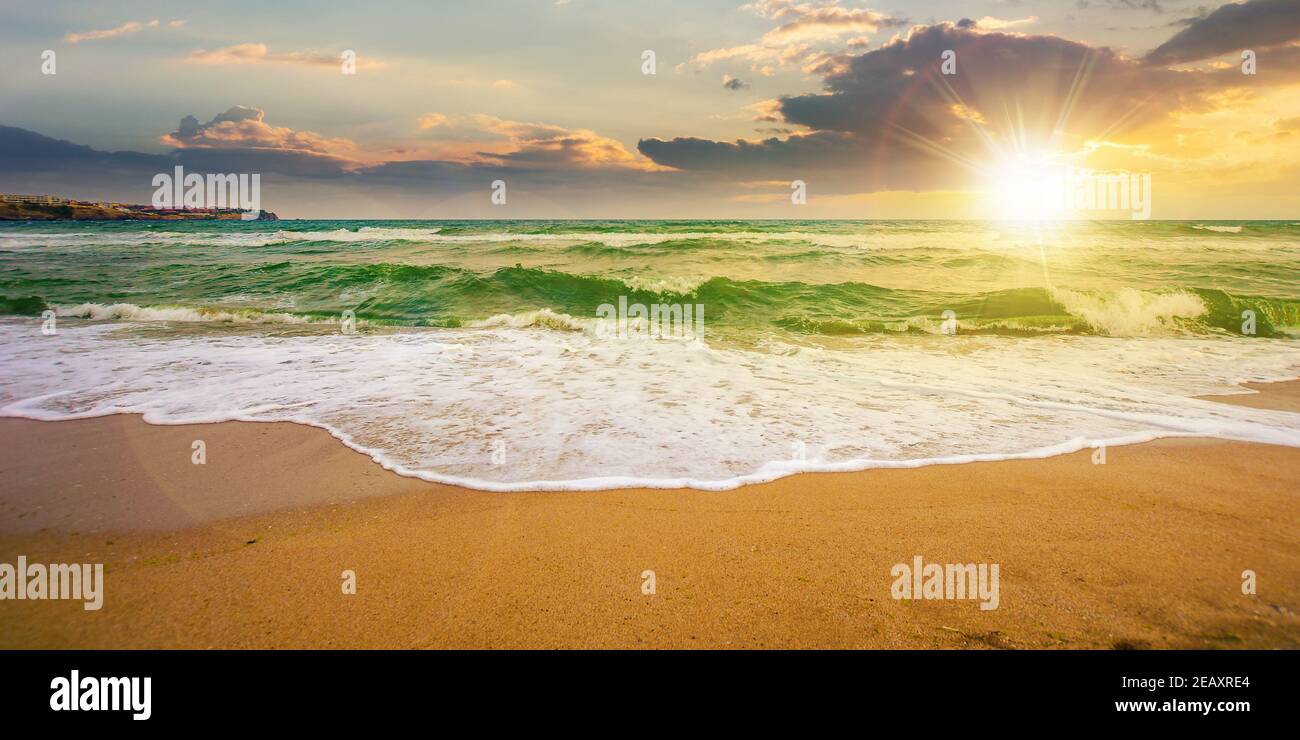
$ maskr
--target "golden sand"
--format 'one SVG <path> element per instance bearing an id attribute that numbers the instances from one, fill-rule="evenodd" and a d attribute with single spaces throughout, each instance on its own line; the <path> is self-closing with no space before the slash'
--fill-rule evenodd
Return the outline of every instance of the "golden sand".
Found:
<path id="1" fill-rule="evenodd" d="M 1174 648 L 1300 647 L 1300 449 L 1208 440 L 1172 440 L 1109 449 L 1101 466 L 1086 452 L 1045 459 L 799 476 L 725 492 L 635 489 L 589 492 L 487 493 L 434 484 L 393 475 L 318 429 L 279 423 L 152 426 L 131 415 L 52 423 L 0 418 L 0 561 L 105 563 L 105 607 L 92 613 L 74 601 L 0 601 L 0 647 L 847 647 Z M 891 567 L 919 555 L 927 562 L 996 563 L 1000 568 L 1000 607 L 984 612 L 972 600 L 912 601 L 891 599 Z M 1254 395 L 1215 399 L 1300 410 L 1300 383 L 1287 383 Z M 206 442 L 206 465 L 191 464 L 191 442 Z M 1257 574 L 1257 595 L 1241 592 L 1246 569 Z M 343 594 L 343 571 L 356 573 L 356 594 Z M 654 571 L 655 593 L 643 593 L 644 571 Z"/>

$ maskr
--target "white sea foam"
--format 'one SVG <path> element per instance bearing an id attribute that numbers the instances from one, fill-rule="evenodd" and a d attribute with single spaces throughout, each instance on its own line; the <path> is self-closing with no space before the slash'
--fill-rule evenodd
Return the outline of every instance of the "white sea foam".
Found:
<path id="1" fill-rule="evenodd" d="M 1095 330 L 1112 336 L 1129 337 L 1142 337 L 1168 333 L 1177 330 L 1177 320 L 1198 318 L 1208 312 L 1204 302 L 1196 295 L 1184 292 L 1156 293 L 1126 288 L 1104 293 L 1086 293 L 1057 288 L 1051 291 L 1052 297 L 1072 315 L 1083 318 Z"/>
<path id="2" fill-rule="evenodd" d="M 311 322 L 308 318 L 291 314 L 250 310 L 199 309 L 177 306 L 151 306 L 143 307 L 128 303 L 103 304 L 97 303 L 83 303 L 74 305 L 58 305 L 54 307 L 56 316 L 66 318 L 81 318 L 99 321 L 112 320 L 173 322 L 222 322 L 244 324 L 298 324 Z"/>
<path id="3" fill-rule="evenodd" d="M 0 234 L 0 249 L 113 245 L 178 244 L 219 247 L 256 248 L 303 242 L 327 242 L 350 244 L 366 242 L 401 241 L 432 245 L 492 244 L 516 242 L 542 247 L 594 243 L 609 247 L 630 249 L 679 241 L 714 241 L 747 244 L 787 243 L 845 251 L 851 254 L 903 248 L 984 251 L 1001 254 L 1023 251 L 1036 257 L 1045 242 L 1052 249 L 1073 249 L 1079 247 L 1105 247 L 1112 238 L 1117 249 L 1134 249 L 1131 241 L 1063 228 L 1046 234 L 1035 230 L 1000 230 L 987 224 L 953 223 L 941 228 L 898 231 L 882 226 L 865 226 L 855 233 L 831 233 L 815 231 L 610 231 L 565 231 L 530 233 L 503 230 L 449 233 L 441 226 L 363 226 L 351 228 L 296 230 L 287 227 L 270 230 L 199 229 L 181 232 L 164 226 L 127 231 L 48 232 L 23 230 Z M 1220 240 L 1224 244 L 1207 244 L 1204 248 L 1255 251 L 1294 248 L 1294 239 L 1289 236 L 1259 240 Z M 1153 252 L 1186 250 L 1182 239 L 1151 239 L 1141 242 L 1141 250 Z M 1242 234 L 1244 226 L 1193 224 L 1194 229 L 1216 233 Z"/>
<path id="4" fill-rule="evenodd" d="M 879 337 L 838 350 L 777 345 L 768 353 L 683 343 L 602 341 L 586 333 L 508 328 L 421 330 L 384 334 L 269 336 L 254 329 L 238 334 L 162 336 L 130 330 L 131 323 L 61 321 L 57 335 L 42 336 L 38 319 L 0 318 L 0 415 L 52 420 L 137 411 L 149 422 L 288 421 L 319 426 L 398 473 L 490 490 L 590 489 L 633 485 L 723 489 L 803 471 L 852 470 L 1054 455 L 1104 443 L 1115 445 L 1168 436 L 1205 436 L 1300 446 L 1300 414 L 1199 401 L 1190 396 L 1239 390 L 1238 381 L 1287 379 L 1300 373 L 1300 349 L 1283 340 L 1083 337 Z M 504 443 L 505 460 L 494 464 L 498 442 Z"/>
<path id="5" fill-rule="evenodd" d="M 631 290 L 657 293 L 662 294 L 668 293 L 680 295 L 686 295 L 692 293 L 710 279 L 706 276 L 675 276 L 661 277 L 631 276 L 621 280 Z"/>
<path id="6" fill-rule="evenodd" d="M 470 328 L 515 328 L 542 327 L 562 331 L 595 331 L 596 318 L 578 318 L 562 312 L 556 312 L 548 308 L 538 310 L 509 314 L 496 314 L 486 319 L 468 322 Z"/>
<path id="7" fill-rule="evenodd" d="M 167 243 L 236 247 L 261 247 L 305 241 L 348 243 L 397 240 L 436 244 L 523 242 L 541 244 L 555 243 L 562 244 L 597 243 L 612 247 L 630 247 L 684 240 L 719 240 L 748 243 L 775 241 L 797 241 L 833 247 L 866 248 L 872 243 L 868 237 L 858 234 L 831 234 L 811 232 L 579 232 L 562 232 L 538 234 L 486 231 L 445 235 L 441 227 L 366 227 L 354 229 L 250 231 L 201 231 L 144 230 L 131 232 L 31 232 L 7 234 L 0 233 L 0 244 L 7 248 L 39 246 L 91 246 L 99 244 L 128 245 L 134 244 Z"/>

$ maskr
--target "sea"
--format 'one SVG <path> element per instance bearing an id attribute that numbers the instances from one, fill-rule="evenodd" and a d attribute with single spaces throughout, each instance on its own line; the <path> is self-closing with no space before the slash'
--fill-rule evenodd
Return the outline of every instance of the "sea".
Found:
<path id="1" fill-rule="evenodd" d="M 1239 383 L 1300 378 L 1300 223 L 1285 221 L 1117 221 L 1034 223 L 963 221 L 342 221 L 72 222 L 0 224 L 0 416 L 55 420 L 134 412 L 153 424 L 284 421 L 319 427 L 399 474 L 487 490 L 597 489 L 639 486 L 721 490 L 798 473 L 1045 457 L 1166 437 L 1206 437 L 1300 446 L 1300 414 L 1222 404 L 1198 396 L 1247 392 Z M 657 325 L 645 316 L 674 317 L 687 307 L 691 321 Z"/>

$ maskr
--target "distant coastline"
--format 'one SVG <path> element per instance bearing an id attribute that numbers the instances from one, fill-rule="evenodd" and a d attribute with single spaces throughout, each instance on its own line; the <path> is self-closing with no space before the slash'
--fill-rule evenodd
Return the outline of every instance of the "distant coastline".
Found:
<path id="1" fill-rule="evenodd" d="M 0 221 L 114 221 L 137 220 L 243 220 L 276 221 L 278 217 L 270 211 L 260 211 L 255 219 L 244 219 L 245 212 L 238 209 L 212 208 L 165 209 L 152 206 L 111 202 L 94 202 L 73 200 L 47 195 L 28 195 L 0 194 Z"/>

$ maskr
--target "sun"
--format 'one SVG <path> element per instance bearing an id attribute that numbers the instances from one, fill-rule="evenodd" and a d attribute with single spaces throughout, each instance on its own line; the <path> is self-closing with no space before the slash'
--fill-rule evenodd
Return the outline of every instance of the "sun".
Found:
<path id="1" fill-rule="evenodd" d="M 1066 218 L 1069 190 L 1069 169 L 1058 157 L 1047 155 L 1013 155 L 989 168 L 983 190 L 986 212 L 990 218 L 1008 221 L 1053 222 Z"/>

